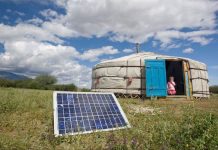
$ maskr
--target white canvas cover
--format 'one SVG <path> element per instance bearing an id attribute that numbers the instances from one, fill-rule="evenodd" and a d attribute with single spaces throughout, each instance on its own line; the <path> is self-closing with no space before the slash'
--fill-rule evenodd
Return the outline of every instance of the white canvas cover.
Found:
<path id="1" fill-rule="evenodd" d="M 190 71 L 192 84 L 193 96 L 196 97 L 209 97 L 209 91 L 208 78 L 208 74 L 206 65 L 202 63 L 191 60 L 189 60 L 190 67 Z"/>
<path id="2" fill-rule="evenodd" d="M 92 90 L 94 91 L 111 92 L 127 94 L 145 94 L 145 66 L 144 61 L 151 59 L 166 59 L 184 60 L 188 62 L 190 66 L 190 72 L 192 85 L 193 97 L 208 97 L 209 95 L 208 77 L 206 65 L 197 61 L 185 58 L 171 56 L 161 55 L 149 52 L 145 52 L 143 53 L 139 53 L 111 60 L 101 62 L 94 67 L 92 73 Z"/>

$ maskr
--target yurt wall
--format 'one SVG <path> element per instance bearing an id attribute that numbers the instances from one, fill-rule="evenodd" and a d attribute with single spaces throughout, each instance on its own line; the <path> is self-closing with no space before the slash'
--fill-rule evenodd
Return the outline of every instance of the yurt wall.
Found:
<path id="1" fill-rule="evenodd" d="M 183 70 L 179 72 L 185 77 L 181 80 L 184 82 L 184 89 L 183 94 L 188 96 L 201 97 L 208 97 L 209 95 L 208 76 L 205 64 L 189 59 L 176 57 L 159 55 L 152 53 L 141 53 L 135 54 L 120 58 L 102 62 L 98 64 L 93 68 L 92 75 L 92 90 L 95 91 L 110 92 L 128 94 L 136 94 L 145 95 L 146 93 L 145 60 L 149 60 L 162 59 L 168 61 L 177 61 L 181 63 L 183 68 Z"/>

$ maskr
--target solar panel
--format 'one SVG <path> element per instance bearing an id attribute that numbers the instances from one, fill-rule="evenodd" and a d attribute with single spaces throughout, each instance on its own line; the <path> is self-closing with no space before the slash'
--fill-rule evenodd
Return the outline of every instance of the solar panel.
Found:
<path id="1" fill-rule="evenodd" d="M 130 127 L 130 125 L 119 103 L 114 94 L 110 93 L 94 93 L 72 92 L 60 92 L 56 91 L 53 93 L 54 121 L 54 133 L 56 136 L 61 135 L 73 135 L 78 134 L 89 133 L 99 131 L 106 131 L 125 128 Z"/>

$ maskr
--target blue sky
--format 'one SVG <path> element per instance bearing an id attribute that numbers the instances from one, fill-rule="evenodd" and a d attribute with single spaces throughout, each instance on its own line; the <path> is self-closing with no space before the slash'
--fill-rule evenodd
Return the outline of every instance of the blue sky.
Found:
<path id="1" fill-rule="evenodd" d="M 33 0 L 0 0 L 0 69 L 27 75 L 33 77 L 42 73 L 48 73 L 57 77 L 60 83 L 76 83 L 83 87 L 90 87 L 91 68 L 96 64 L 102 60 L 116 58 L 134 53 L 135 45 L 136 42 L 141 43 L 141 50 L 164 54 L 191 58 L 206 63 L 209 71 L 210 83 L 212 85 L 218 84 L 218 6 L 218 2 L 209 0 L 173 0 L 158 0 L 154 1 L 144 0 L 132 0 L 128 1 L 122 0 L 103 0 L 99 1 L 95 0 L 47 0 L 43 1 Z"/>

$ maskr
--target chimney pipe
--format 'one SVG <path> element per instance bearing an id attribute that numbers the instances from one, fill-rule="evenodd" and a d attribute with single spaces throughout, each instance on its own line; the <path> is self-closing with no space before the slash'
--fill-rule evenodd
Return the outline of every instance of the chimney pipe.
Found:
<path id="1" fill-rule="evenodd" d="M 138 43 L 136 43 L 136 53 L 139 53 L 140 51 L 140 44 Z"/>

